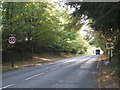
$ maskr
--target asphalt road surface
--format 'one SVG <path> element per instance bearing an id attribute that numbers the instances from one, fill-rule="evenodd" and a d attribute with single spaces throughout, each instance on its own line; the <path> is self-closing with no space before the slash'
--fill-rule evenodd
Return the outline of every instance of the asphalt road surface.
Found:
<path id="1" fill-rule="evenodd" d="M 85 55 L 81 56 L 78 56 L 76 57 L 59 60 L 52 62 L 45 63 L 39 66 L 25 67 L 27 68 L 22 69 L 5 72 L 3 73 L 2 78 L 2 88 L 98 88 L 97 83 L 97 66 L 98 62 L 97 61 L 99 57 L 100 56 L 92 55 Z"/>

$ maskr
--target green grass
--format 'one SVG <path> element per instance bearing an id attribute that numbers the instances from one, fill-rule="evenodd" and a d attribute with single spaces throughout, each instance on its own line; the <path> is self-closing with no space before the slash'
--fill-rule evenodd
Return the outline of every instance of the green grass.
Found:
<path id="1" fill-rule="evenodd" d="M 119 69 L 118 66 L 118 61 L 117 60 L 113 60 L 110 64 L 110 66 L 112 70 L 110 71 L 115 71 L 117 76 L 119 76 L 120 77 L 119 73 L 117 72 L 119 72 L 118 69 Z"/>
<path id="2" fill-rule="evenodd" d="M 9 68 L 2 68 L 3 73 L 5 71 L 9 71 L 14 69 L 14 67 L 12 68 L 13 67 Z"/>
<path id="3" fill-rule="evenodd" d="M 19 68 L 21 68 L 21 65 L 28 65 L 33 63 L 33 64 L 38 62 L 39 61 L 47 62 L 47 59 L 46 61 L 38 58 L 36 62 L 31 62 L 34 60 L 32 59 L 28 59 L 29 61 L 26 60 L 22 61 L 24 60 L 18 61 L 17 60 L 15 64 L 14 65 L 16 66 L 12 67 L 10 66 L 11 62 L 7 63 L 8 64 L 3 64 L 2 70 L 3 72 L 13 70 Z M 38 55 L 34 55 L 41 58 L 50 59 L 54 59 L 52 60 L 56 59 L 55 60 L 63 59 L 70 58 L 83 55 L 84 54 L 77 54 L 75 55 L 71 54 L 73 55 L 69 54 L 64 54 L 60 56 L 60 55 L 49 54 L 47 52 L 46 54 Z M 26 62 L 27 62 L 27 63 L 26 64 Z"/>
<path id="4" fill-rule="evenodd" d="M 16 66 L 12 67 L 2 68 L 2 70 L 3 72 L 13 70 L 19 68 L 18 66 Z"/>

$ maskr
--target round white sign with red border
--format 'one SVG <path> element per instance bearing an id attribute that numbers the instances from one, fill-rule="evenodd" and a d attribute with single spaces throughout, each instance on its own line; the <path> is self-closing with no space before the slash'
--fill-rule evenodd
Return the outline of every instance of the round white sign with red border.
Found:
<path id="1" fill-rule="evenodd" d="M 14 36 L 10 36 L 8 39 L 8 43 L 12 45 L 16 43 L 16 37 Z"/>
<path id="2" fill-rule="evenodd" d="M 105 37 L 107 41 L 108 42 L 112 42 L 114 39 L 115 35 L 113 34 L 107 34 Z"/>

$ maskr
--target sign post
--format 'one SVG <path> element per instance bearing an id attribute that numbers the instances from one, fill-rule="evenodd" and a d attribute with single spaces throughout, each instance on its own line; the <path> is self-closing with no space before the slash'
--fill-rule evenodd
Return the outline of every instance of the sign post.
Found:
<path id="1" fill-rule="evenodd" d="M 107 34 L 105 37 L 107 42 L 112 42 L 115 38 L 114 39 L 115 35 L 113 34 Z"/>
<path id="2" fill-rule="evenodd" d="M 107 40 L 106 47 L 107 51 L 108 50 L 109 61 L 111 62 L 112 49 L 114 49 L 114 43 L 113 45 L 114 36 L 116 35 L 112 34 L 108 34 L 105 36 L 106 42 Z"/>
<path id="3" fill-rule="evenodd" d="M 110 42 L 107 42 L 106 44 L 106 48 L 107 50 L 114 49 L 114 44 Z"/>
<path id="4" fill-rule="evenodd" d="M 16 44 L 16 37 L 15 36 L 17 35 L 13 34 L 9 34 L 8 41 L 8 42 L 11 46 L 13 49 L 15 42 Z M 14 67 L 14 53 L 13 51 L 12 63 L 11 61 L 11 66 Z"/>
<path id="5" fill-rule="evenodd" d="M 110 48 L 108 51 L 108 54 L 110 62 L 111 62 L 111 53 L 112 55 L 111 50 Z"/>

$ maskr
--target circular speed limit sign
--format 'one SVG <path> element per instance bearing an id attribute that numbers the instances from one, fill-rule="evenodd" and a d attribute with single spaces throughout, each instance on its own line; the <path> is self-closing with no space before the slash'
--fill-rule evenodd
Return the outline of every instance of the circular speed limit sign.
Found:
<path id="1" fill-rule="evenodd" d="M 14 36 L 10 36 L 8 39 L 8 43 L 12 45 L 16 43 L 16 37 Z"/>
<path id="2" fill-rule="evenodd" d="M 108 42 L 112 42 L 114 39 L 115 35 L 113 34 L 107 34 L 105 37 L 107 41 Z"/>

